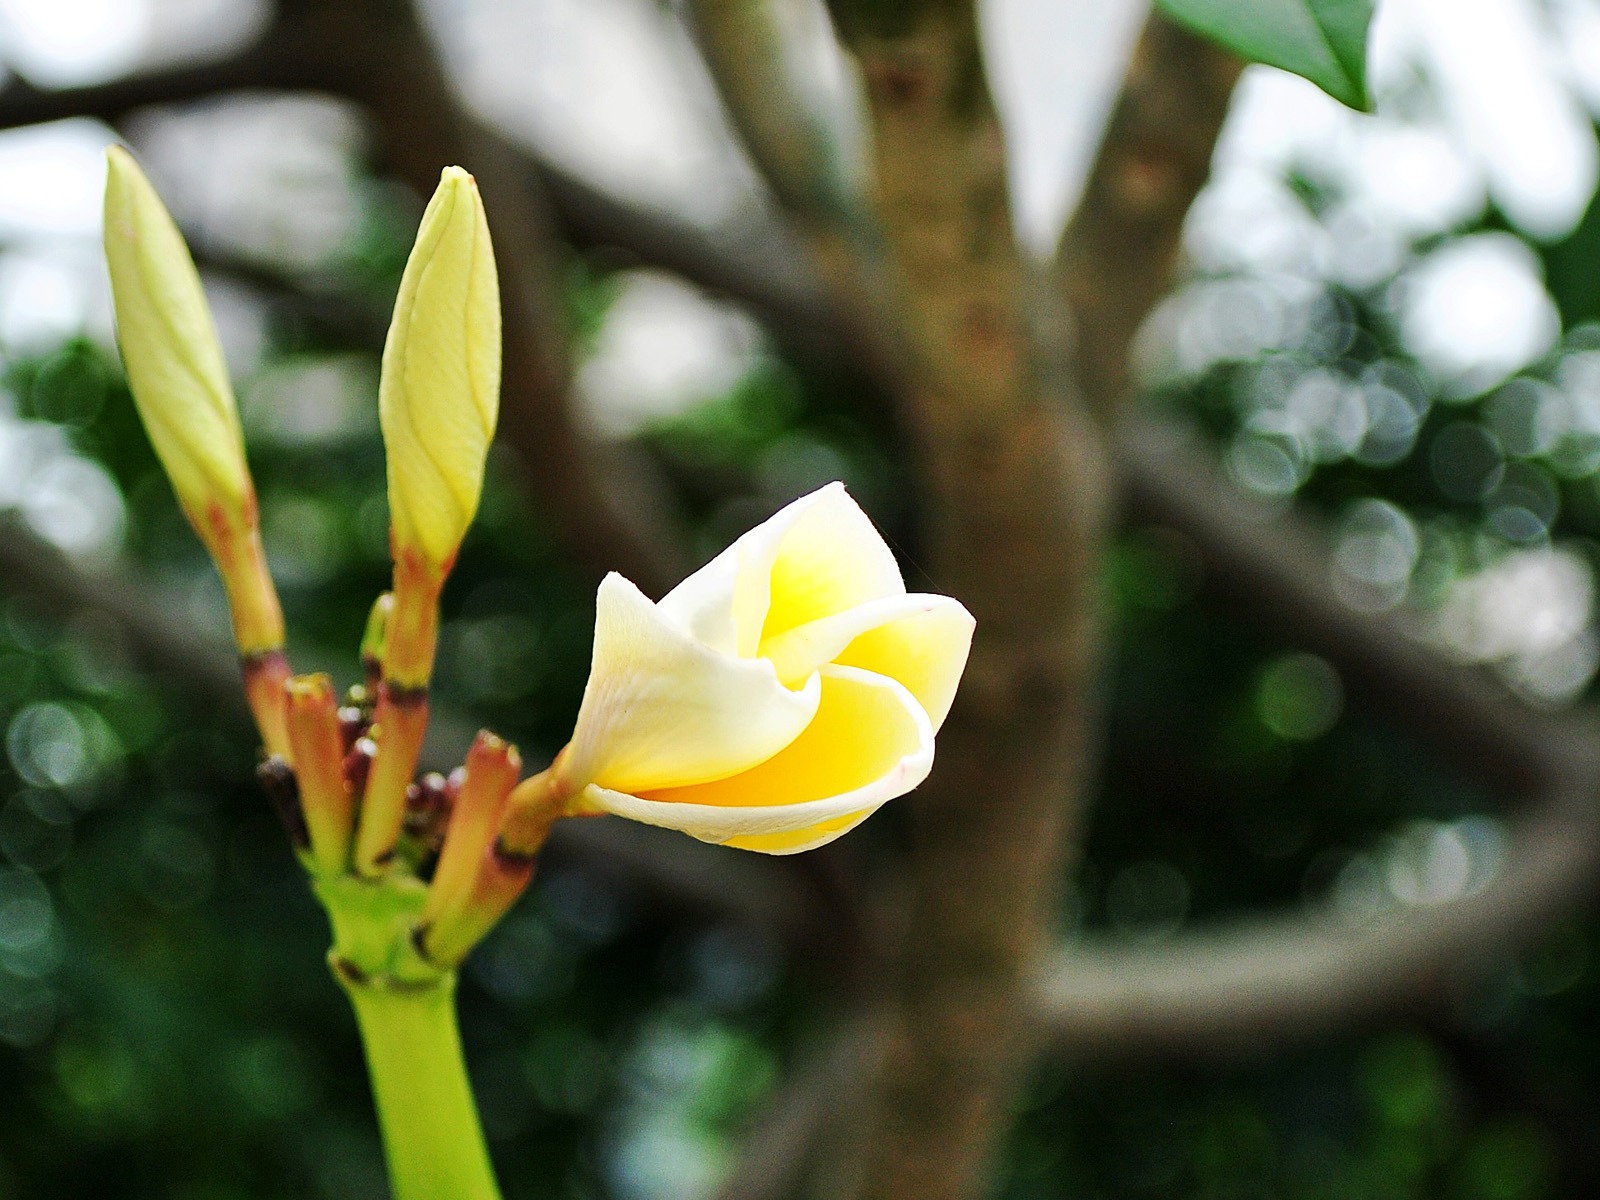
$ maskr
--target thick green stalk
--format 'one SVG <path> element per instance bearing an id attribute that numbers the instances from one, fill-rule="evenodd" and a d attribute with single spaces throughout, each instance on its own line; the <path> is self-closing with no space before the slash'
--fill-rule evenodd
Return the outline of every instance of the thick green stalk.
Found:
<path id="1" fill-rule="evenodd" d="M 462 1058 L 454 1005 L 455 979 L 453 972 L 427 984 L 404 984 L 340 975 L 356 1014 L 365 1049 L 395 1200 L 500 1200 Z"/>

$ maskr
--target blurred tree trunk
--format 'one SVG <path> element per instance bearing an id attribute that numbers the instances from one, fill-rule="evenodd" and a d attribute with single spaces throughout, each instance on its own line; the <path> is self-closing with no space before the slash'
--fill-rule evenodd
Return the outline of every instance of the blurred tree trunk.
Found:
<path id="1" fill-rule="evenodd" d="M 1044 333 L 1065 328 L 1065 310 L 1032 275 L 1019 254 L 1009 215 L 1003 140 L 986 82 L 972 3 L 901 4 L 886 18 L 876 6 L 837 4 L 837 19 L 865 79 L 875 151 L 873 205 L 884 239 L 884 266 L 912 354 L 900 414 L 915 444 L 928 566 L 935 586 L 962 599 L 978 619 L 967 679 L 939 743 L 939 770 L 910 802 L 914 836 L 909 907 L 891 957 L 891 977 L 881 1016 L 883 1064 L 867 1104 L 857 1176 L 844 1195 L 950 1200 L 978 1192 L 1032 1043 L 1029 996 L 1033 974 L 1054 920 L 1069 840 L 1075 831 L 1092 773 L 1102 640 L 1097 565 L 1106 525 L 1110 474 L 1103 433 L 1086 411 Z"/>

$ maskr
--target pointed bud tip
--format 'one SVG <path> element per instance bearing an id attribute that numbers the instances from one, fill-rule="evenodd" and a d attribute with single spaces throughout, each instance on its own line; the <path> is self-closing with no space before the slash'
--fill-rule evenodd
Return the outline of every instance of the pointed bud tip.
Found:
<path id="1" fill-rule="evenodd" d="M 487 758 L 504 760 L 520 768 L 520 754 L 516 746 L 488 730 L 480 730 L 477 735 L 469 751 L 468 760 Z"/>
<path id="2" fill-rule="evenodd" d="M 130 152 L 119 143 L 111 143 L 106 146 L 104 152 L 109 172 L 116 174 L 138 169 Z"/>
<path id="3" fill-rule="evenodd" d="M 159 198 L 138 160 L 121 144 L 113 143 L 104 148 L 107 170 L 104 197 L 104 213 L 107 233 L 117 229 L 131 235 L 136 223 L 152 220 L 152 208 L 162 206 Z M 119 219 L 113 226 L 112 217 Z"/>
<path id="4" fill-rule="evenodd" d="M 290 703 L 298 707 L 325 706 L 334 707 L 334 690 L 331 677 L 325 673 L 315 673 L 295 676 L 286 681 L 285 688 Z"/>

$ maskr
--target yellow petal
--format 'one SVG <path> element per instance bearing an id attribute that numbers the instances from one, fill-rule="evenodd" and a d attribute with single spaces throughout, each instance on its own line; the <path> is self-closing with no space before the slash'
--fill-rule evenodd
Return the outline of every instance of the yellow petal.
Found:
<path id="1" fill-rule="evenodd" d="M 658 609 L 632 583 L 613 573 L 603 581 L 598 592 L 595 646 L 590 676 L 562 774 L 576 786 L 594 783 L 606 788 L 633 791 L 695 783 L 738 773 L 774 755 L 800 735 L 817 710 L 822 685 L 815 677 L 797 692 L 780 684 L 770 662 L 725 655 L 703 644 Z"/>
<path id="2" fill-rule="evenodd" d="M 646 823 L 678 829 L 706 841 L 721 842 L 803 832 L 808 836 L 794 845 L 749 840 L 749 848 L 790 853 L 838 836 L 889 799 L 909 791 L 925 778 L 933 761 L 933 729 L 923 708 L 908 691 L 889 678 L 853 668 L 828 665 L 821 670 L 822 696 L 814 721 L 787 747 L 749 770 L 707 783 L 655 790 L 639 795 L 593 786 L 582 797 L 589 806 Z"/>
<path id="3" fill-rule="evenodd" d="M 497 421 L 501 364 L 501 326 L 498 279 L 483 205 L 472 177 L 459 167 L 447 168 L 427 208 L 403 276 L 383 356 L 379 398 L 381 424 L 387 451 L 391 518 L 396 548 L 415 548 L 436 567 L 450 562 L 478 507 L 487 450 Z"/>
<path id="4" fill-rule="evenodd" d="M 963 605 L 948 597 L 930 594 L 910 594 L 873 601 L 763 640 L 759 653 L 773 662 L 780 679 L 787 683 L 804 678 L 830 660 L 885 675 L 903 684 L 925 708 L 936 731 L 947 715 L 968 656 L 975 622 Z"/>
<path id="5" fill-rule="evenodd" d="M 769 602 L 770 575 L 781 544 L 797 520 L 833 490 L 842 490 L 842 485 L 836 483 L 795 500 L 746 533 L 699 570 L 687 577 L 660 601 L 660 608 L 705 643 L 726 653 L 749 657 L 756 653 Z"/>
<path id="6" fill-rule="evenodd" d="M 944 596 L 925 595 L 916 597 L 926 605 L 902 617 L 866 630 L 836 655 L 835 662 L 887 675 L 901 683 L 922 704 L 935 731 L 941 727 L 953 702 L 970 651 L 975 624 L 974 618 L 959 602 Z"/>
<path id="7" fill-rule="evenodd" d="M 237 411 L 216 332 L 195 266 L 180 232 L 142 171 L 125 149 L 114 145 L 107 150 L 104 239 L 120 345 L 130 388 L 153 446 L 180 499 L 197 523 L 209 520 L 212 505 L 220 505 L 224 516 L 237 520 L 248 506 L 252 494 Z"/>

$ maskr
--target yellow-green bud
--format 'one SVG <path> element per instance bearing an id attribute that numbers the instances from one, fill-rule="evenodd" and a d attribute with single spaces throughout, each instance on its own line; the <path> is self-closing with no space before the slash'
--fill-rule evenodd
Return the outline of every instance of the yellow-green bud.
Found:
<path id="1" fill-rule="evenodd" d="M 104 211 L 104 238 L 120 345 L 128 379 L 143 424 L 184 508 L 205 539 L 220 519 L 230 526 L 252 521 L 253 496 L 236 406 L 216 332 L 197 272 L 181 234 L 143 172 L 125 149 L 114 145 L 107 150 L 108 170 Z"/>
<path id="2" fill-rule="evenodd" d="M 459 167 L 449 167 L 426 210 L 402 280 L 383 356 L 379 400 L 381 422 L 387 453 L 392 533 L 396 555 L 417 554 L 436 570 L 449 566 L 478 507 L 487 450 L 497 421 L 501 364 L 501 324 L 497 273 L 482 203 L 473 177 Z"/>

